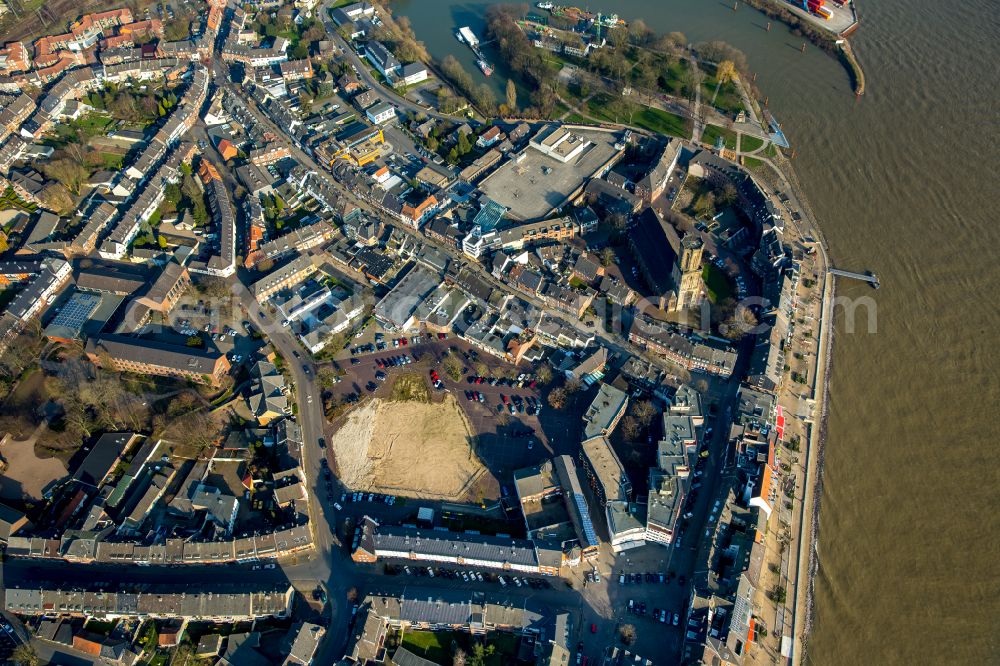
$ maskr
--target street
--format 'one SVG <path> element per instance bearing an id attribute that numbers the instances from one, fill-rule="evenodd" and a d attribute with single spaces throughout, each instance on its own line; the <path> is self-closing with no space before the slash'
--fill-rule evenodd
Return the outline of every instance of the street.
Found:
<path id="1" fill-rule="evenodd" d="M 324 473 L 333 451 L 323 446 L 327 428 L 323 394 L 389 397 L 393 375 L 418 371 L 426 382 L 431 370 L 439 372 L 443 391 L 454 396 L 467 416 L 479 456 L 497 480 L 496 497 L 509 497 L 513 489 L 513 471 L 558 455 L 577 457 L 587 387 L 564 409 L 553 409 L 546 400 L 550 386 L 513 386 L 476 380 L 479 374 L 501 377 L 533 370 L 477 354 L 464 340 L 430 338 L 414 345 L 389 346 L 377 352 L 356 354 L 334 349 L 342 381 L 326 390 L 317 383 L 318 363 L 267 304 L 258 302 L 249 287 L 261 275 L 242 268 L 229 284 L 240 311 L 232 317 L 250 321 L 282 358 L 296 406 L 294 420 L 302 431 L 301 464 L 307 487 L 307 508 L 314 549 L 279 562 L 273 570 L 249 564 L 164 566 L 80 565 L 54 560 L 9 559 L 2 565 L 3 584 L 43 580 L 82 585 L 172 582 L 191 584 L 290 583 L 307 595 L 319 582 L 328 594 L 329 628 L 314 659 L 317 664 L 335 663 L 344 653 L 353 616 L 352 597 L 368 594 L 398 595 L 445 589 L 488 592 L 518 602 L 530 600 L 550 609 L 565 609 L 574 614 L 571 652 L 579 641 L 594 664 L 607 646 L 617 644 L 620 627 L 627 624 L 636 628 L 635 652 L 658 663 L 673 663 L 682 650 L 685 614 L 693 585 L 704 582 L 720 501 L 724 502 L 735 479 L 727 458 L 729 424 L 754 339 L 742 340 L 738 362 L 730 379 L 705 377 L 704 401 L 715 409 L 704 421 L 715 430 L 703 445 L 708 454 L 701 462 L 701 488 L 689 494 L 683 531 L 670 546 L 650 544 L 614 555 L 606 542 L 594 566 L 601 580 L 586 580 L 586 564 L 536 587 L 502 587 L 493 578 L 481 583 L 452 576 L 399 575 L 385 563 L 355 565 L 337 533 L 347 519 L 356 520 L 367 514 L 398 522 L 414 509 L 352 502 L 336 508 L 344 489 L 335 478 L 329 493 Z M 654 357 L 627 340 L 626 313 L 616 308 L 606 329 L 606 313 L 598 313 L 596 324 L 551 309 L 542 299 L 508 285 L 454 248 L 402 223 L 394 227 L 447 254 L 454 263 L 471 270 L 490 286 L 561 318 L 585 338 L 594 337 L 615 356 Z M 382 212 L 344 188 L 254 101 L 246 101 L 246 109 L 260 127 L 276 135 L 298 161 L 339 195 L 381 218 Z M 440 119 L 462 120 L 424 108 L 383 87 L 332 24 L 328 1 L 318 10 L 329 37 L 341 48 L 360 79 L 404 110 Z M 246 94 L 229 79 L 225 66 L 217 59 L 210 65 L 215 84 L 240 97 Z M 414 148 L 411 139 L 393 127 L 387 130 L 399 153 Z M 704 128 L 700 90 L 692 104 L 696 139 Z M 382 368 L 378 363 L 399 355 L 413 356 L 413 366 Z M 733 260 L 740 271 L 747 269 L 737 255 L 718 250 L 708 233 L 701 232 L 709 249 Z M 443 366 L 449 354 L 464 366 L 460 377 L 449 376 Z M 227 340 L 221 351 L 251 356 L 257 345 L 236 348 Z M 806 515 L 795 516 L 800 549 L 804 547 Z M 808 554 L 800 551 L 794 567 L 797 586 Z M 221 168 L 228 188 L 234 192 L 237 185 L 228 168 Z M 539 410 L 510 408 L 522 400 L 540 405 Z M 201 126 L 190 137 L 211 142 Z M 829 328 L 828 312 L 821 312 L 823 333 Z M 792 619 L 793 628 L 802 621 L 797 612 Z M 654 617 L 660 610 L 669 614 L 662 620 Z M 675 369 L 674 380 L 688 373 Z"/>

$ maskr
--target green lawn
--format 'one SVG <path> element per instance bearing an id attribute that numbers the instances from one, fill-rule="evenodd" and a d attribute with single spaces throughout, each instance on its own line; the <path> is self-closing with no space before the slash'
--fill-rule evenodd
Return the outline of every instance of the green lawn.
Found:
<path id="1" fill-rule="evenodd" d="M 743 165 L 748 168 L 758 168 L 764 164 L 761 160 L 751 157 L 743 157 Z"/>
<path id="2" fill-rule="evenodd" d="M 440 664 L 447 664 L 452 662 L 451 645 L 453 641 L 468 655 L 473 655 L 474 638 L 466 632 L 442 632 L 416 631 L 404 633 L 400 645 L 420 656 Z M 484 666 L 504 666 L 515 662 L 520 638 L 511 634 L 499 632 L 492 632 L 486 636 L 485 645 L 494 651 L 483 659 Z"/>
<path id="3" fill-rule="evenodd" d="M 557 102 L 553 113 L 553 117 L 559 118 L 570 111 L 569 107 L 561 102 Z"/>
<path id="4" fill-rule="evenodd" d="M 601 93 L 593 96 L 586 102 L 586 110 L 590 116 L 613 123 L 618 122 L 614 116 L 610 114 L 608 110 L 611 99 L 609 95 Z"/>
<path id="5" fill-rule="evenodd" d="M 450 662 L 451 656 L 450 644 L 456 633 L 449 632 L 415 631 L 417 632 L 405 632 L 401 642 L 401 646 L 422 657 L 441 664 Z"/>
<path id="6" fill-rule="evenodd" d="M 777 147 L 772 143 L 767 146 L 764 153 L 767 157 L 772 157 L 772 158 L 777 156 Z"/>
<path id="7" fill-rule="evenodd" d="M 157 651 L 149 660 L 145 662 L 146 666 L 165 666 L 169 661 L 169 654 L 165 652 Z"/>
<path id="8" fill-rule="evenodd" d="M 688 121 L 683 117 L 650 107 L 640 107 L 631 117 L 631 124 L 657 133 L 681 137 L 688 135 L 690 131 Z M 629 123 L 630 118 L 626 116 L 615 117 L 609 106 L 612 99 L 609 95 L 599 94 L 591 98 L 587 103 L 587 111 L 591 116 L 613 123 Z"/>
<path id="9" fill-rule="evenodd" d="M 124 155 L 104 152 L 99 152 L 98 154 L 102 160 L 101 164 L 97 167 L 100 169 L 109 170 L 119 170 L 122 168 L 124 161 Z"/>
<path id="10" fill-rule="evenodd" d="M 740 150 L 743 152 L 751 152 L 759 148 L 763 145 L 764 141 L 758 137 L 750 135 L 743 134 L 741 138 L 741 143 Z"/>
<path id="11" fill-rule="evenodd" d="M 729 114 L 734 115 L 744 108 L 741 96 L 734 83 L 726 82 L 719 90 L 714 102 L 715 107 Z"/>
<path id="12" fill-rule="evenodd" d="M 92 137 L 105 135 L 115 127 L 115 122 L 110 116 L 100 113 L 89 113 L 75 120 L 57 124 L 54 133 L 54 138 L 48 142 L 53 145 L 63 145 L 80 138 L 84 144 Z"/>
<path id="13" fill-rule="evenodd" d="M 730 282 L 724 272 L 713 264 L 705 264 L 703 268 L 703 280 L 708 291 L 709 300 L 713 303 L 718 303 L 730 297 L 732 293 Z"/>
<path id="14" fill-rule="evenodd" d="M 727 148 L 735 150 L 736 146 L 736 135 L 733 131 L 707 124 L 702 136 L 702 142 L 711 146 L 715 146 L 718 138 L 722 137 L 723 141 L 723 145 Z"/>
<path id="15" fill-rule="evenodd" d="M 564 119 L 564 122 L 568 124 L 592 124 L 592 121 L 575 112 L 568 114 Z"/>
<path id="16" fill-rule="evenodd" d="M 689 136 L 691 128 L 688 120 L 678 115 L 657 109 L 646 107 L 634 116 L 634 124 L 654 132 L 679 137 Z"/>

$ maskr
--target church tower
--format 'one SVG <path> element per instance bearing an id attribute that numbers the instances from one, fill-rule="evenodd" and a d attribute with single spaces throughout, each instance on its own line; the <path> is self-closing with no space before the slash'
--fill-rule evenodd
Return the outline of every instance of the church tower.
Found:
<path id="1" fill-rule="evenodd" d="M 682 310 L 696 307 L 700 305 L 703 298 L 702 264 L 703 242 L 697 235 L 688 232 L 681 241 L 681 251 L 679 259 L 679 264 L 681 276 L 677 296 L 677 309 Z"/>

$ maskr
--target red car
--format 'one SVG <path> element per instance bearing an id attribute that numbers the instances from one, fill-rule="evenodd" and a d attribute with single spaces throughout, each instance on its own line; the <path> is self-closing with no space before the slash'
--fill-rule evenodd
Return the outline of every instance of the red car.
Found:
<path id="1" fill-rule="evenodd" d="M 401 339 L 400 337 L 400 344 L 403 346 L 407 346 L 408 342 L 408 340 L 406 337 L 402 337 Z"/>
<path id="2" fill-rule="evenodd" d="M 508 404 L 509 402 L 509 400 L 507 396 L 503 394 L 501 394 L 500 397 L 502 401 L 504 404 Z"/>
<path id="3" fill-rule="evenodd" d="M 597 632 L 597 628 L 596 623 L 592 623 L 591 626 L 591 632 L 592 634 L 596 634 Z"/>

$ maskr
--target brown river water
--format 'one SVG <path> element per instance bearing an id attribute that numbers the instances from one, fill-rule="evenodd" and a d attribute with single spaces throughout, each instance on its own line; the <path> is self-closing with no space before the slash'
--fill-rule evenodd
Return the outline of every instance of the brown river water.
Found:
<path id="1" fill-rule="evenodd" d="M 802 41 L 777 24 L 765 32 L 766 18 L 748 7 L 712 0 L 614 0 L 605 6 L 590 1 L 589 9 L 641 19 L 658 32 L 680 30 L 692 41 L 724 39 L 746 52 L 761 90 L 796 150 L 794 168 L 829 243 L 831 259 L 841 268 L 877 271 L 883 287 L 876 292 L 862 284 L 838 280 L 838 295 L 875 298 L 877 323 L 872 334 L 863 315 L 849 333 L 843 311 L 837 316 L 819 539 L 820 567 L 816 581 L 816 612 L 806 660 L 813 664 L 954 664 L 999 663 L 1000 570 L 1000 467 L 996 463 L 1000 401 L 1000 250 L 1000 229 L 995 200 L 1000 194 L 1000 14 L 995 0 L 858 0 L 862 24 L 852 39 L 867 76 L 868 94 L 856 102 L 843 66 L 811 46 L 799 53 Z M 465 24 L 481 35 L 486 1 L 397 0 L 396 12 L 408 16 L 417 34 L 437 59 L 451 52 L 478 76 L 471 52 L 452 36 Z M 492 81 L 499 91 L 508 74 L 498 62 Z"/>

